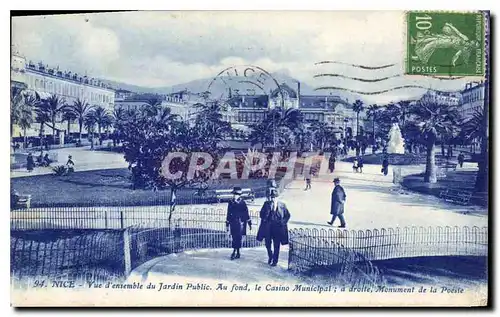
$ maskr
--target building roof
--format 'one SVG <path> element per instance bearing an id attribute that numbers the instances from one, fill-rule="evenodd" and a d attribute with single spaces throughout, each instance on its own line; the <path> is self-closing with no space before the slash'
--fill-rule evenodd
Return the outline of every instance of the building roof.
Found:
<path id="1" fill-rule="evenodd" d="M 271 98 L 274 98 L 280 96 L 280 90 L 282 91 L 286 91 L 288 95 L 292 98 L 297 98 L 297 92 L 290 87 L 285 83 L 281 83 L 279 88 L 277 88 L 270 93 Z"/>
<path id="2" fill-rule="evenodd" d="M 351 105 L 342 99 L 338 96 L 324 95 L 300 95 L 299 108 L 320 109 L 330 108 L 334 108 L 338 104 Z"/>
<path id="3" fill-rule="evenodd" d="M 231 98 L 226 102 L 232 107 L 255 108 L 266 108 L 268 107 L 269 99 L 267 95 L 253 95 L 249 96 L 236 96 Z"/>

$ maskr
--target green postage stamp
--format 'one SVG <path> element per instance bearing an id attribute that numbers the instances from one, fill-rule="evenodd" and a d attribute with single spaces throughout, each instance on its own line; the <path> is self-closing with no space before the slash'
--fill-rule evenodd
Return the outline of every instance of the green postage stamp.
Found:
<path id="1" fill-rule="evenodd" d="M 484 15 L 480 12 L 410 11 L 406 13 L 407 32 L 406 43 L 407 54 L 406 59 L 406 74 L 419 75 L 478 76 L 484 75 L 485 45 L 485 30 Z"/>

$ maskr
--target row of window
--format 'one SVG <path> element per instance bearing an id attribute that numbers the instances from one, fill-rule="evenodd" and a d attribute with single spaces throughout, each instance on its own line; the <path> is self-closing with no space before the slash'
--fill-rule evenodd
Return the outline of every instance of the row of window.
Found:
<path id="1" fill-rule="evenodd" d="M 77 98 L 84 99 L 92 103 L 113 103 L 113 93 L 108 94 L 104 94 L 96 92 L 89 92 L 82 86 L 69 83 L 61 82 L 45 79 L 39 79 L 32 76 L 28 76 L 28 84 L 31 89 L 37 90 L 41 90 L 48 93 L 62 95 Z"/>
<path id="2" fill-rule="evenodd" d="M 473 102 L 475 101 L 482 100 L 484 99 L 482 90 L 475 90 L 477 91 L 472 91 L 464 94 L 463 99 L 463 103 Z"/>
<path id="3" fill-rule="evenodd" d="M 265 114 L 264 113 L 248 112 L 242 112 L 238 113 L 238 121 L 241 122 L 258 122 L 263 120 L 265 116 Z"/>

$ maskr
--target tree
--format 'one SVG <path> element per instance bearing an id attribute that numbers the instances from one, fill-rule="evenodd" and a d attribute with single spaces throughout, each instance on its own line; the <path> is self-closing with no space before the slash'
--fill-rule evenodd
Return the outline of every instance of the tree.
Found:
<path id="1" fill-rule="evenodd" d="M 97 126 L 98 134 L 99 144 L 102 145 L 102 140 L 101 136 L 102 128 L 108 127 L 111 123 L 111 118 L 107 110 L 101 106 L 98 106 L 93 109 L 93 111 L 89 112 L 89 115 L 93 116 L 95 122 Z"/>
<path id="2" fill-rule="evenodd" d="M 273 139 L 273 135 L 274 131 L 272 130 L 272 126 L 269 125 L 269 122 L 265 121 L 250 126 L 252 130 L 248 137 L 248 139 L 251 143 L 252 146 L 258 143 L 261 143 L 262 149 L 263 150 L 266 144 L 272 143 Z"/>
<path id="3" fill-rule="evenodd" d="M 114 122 L 121 121 L 125 120 L 126 116 L 126 112 L 124 108 L 122 107 L 115 107 L 112 113 L 113 120 Z"/>
<path id="4" fill-rule="evenodd" d="M 63 115 L 62 117 L 63 121 L 67 121 L 67 134 L 69 137 L 70 133 L 71 123 L 73 123 L 77 118 L 77 116 L 73 110 L 72 107 L 67 106 L 64 110 Z"/>
<path id="5" fill-rule="evenodd" d="M 19 123 L 20 119 L 22 115 L 22 109 L 24 105 L 23 91 L 18 89 L 11 89 L 10 103 L 11 107 L 10 112 L 10 126 L 11 144 L 13 141 L 14 125 Z"/>
<path id="6" fill-rule="evenodd" d="M 458 127 L 458 111 L 456 106 L 434 103 L 427 99 L 421 99 L 413 111 L 415 118 L 415 122 L 418 127 L 425 145 L 426 145 L 426 169 L 424 178 L 424 182 L 433 183 L 437 182 L 435 155 L 435 145 L 437 140 L 444 135 L 453 133 Z"/>
<path id="7" fill-rule="evenodd" d="M 210 145 L 212 148 L 216 148 L 217 144 L 224 139 L 224 138 L 232 133 L 232 128 L 230 123 L 222 119 L 222 112 L 226 109 L 220 102 L 217 101 L 207 102 L 204 104 L 199 103 L 194 106 L 199 109 L 197 116 L 195 120 L 195 125 L 199 128 L 201 133 L 206 133 L 211 135 L 210 141 L 214 143 Z"/>
<path id="8" fill-rule="evenodd" d="M 411 109 L 412 101 L 406 100 L 402 100 L 397 103 L 400 110 L 400 115 L 401 121 L 400 119 L 401 127 L 404 127 L 406 124 L 407 115 L 411 112 Z"/>
<path id="9" fill-rule="evenodd" d="M 314 140 L 316 141 L 318 147 L 323 151 L 325 146 L 328 139 L 332 137 L 332 132 L 330 127 L 324 122 L 313 122 L 310 128 L 310 129 L 314 136 Z"/>
<path id="10" fill-rule="evenodd" d="M 204 128 L 196 125 L 191 126 L 186 122 L 177 120 L 177 117 L 168 117 L 168 121 L 160 115 L 153 116 L 143 115 L 129 117 L 118 126 L 118 128 L 123 140 L 123 148 L 126 160 L 132 172 L 132 179 L 134 187 L 150 188 L 156 190 L 167 188 L 170 190 L 169 226 L 175 209 L 177 193 L 181 189 L 187 187 L 205 186 L 214 171 L 219 153 L 211 134 L 207 134 Z M 188 177 L 189 162 L 195 152 L 209 153 L 215 160 L 210 168 L 196 173 L 192 177 Z M 166 167 L 164 161 L 170 154 L 179 153 L 186 155 L 186 159 L 174 158 Z M 171 175 L 181 171 L 181 176 L 177 178 L 167 176 L 167 168 Z M 195 122 L 201 123 L 202 119 Z"/>
<path id="11" fill-rule="evenodd" d="M 34 122 L 34 112 L 36 108 L 40 103 L 40 99 L 38 94 L 33 95 L 26 93 L 24 96 L 24 101 L 23 108 L 21 112 L 21 115 L 19 119 L 18 124 L 23 131 L 23 147 L 27 149 L 27 129 L 31 128 L 31 126 Z"/>
<path id="12" fill-rule="evenodd" d="M 90 110 L 85 116 L 83 120 L 86 129 L 87 129 L 91 144 L 91 150 L 95 149 L 94 148 L 94 137 L 95 127 L 97 123 L 96 121 L 96 117 L 93 112 L 94 112 L 94 110 Z"/>
<path id="13" fill-rule="evenodd" d="M 92 106 L 91 106 L 84 100 L 77 99 L 74 103 L 70 106 L 72 110 L 76 115 L 76 118 L 78 122 L 79 126 L 79 140 L 81 144 L 82 138 L 82 127 L 83 129 L 85 119 L 87 115 L 93 108 Z"/>
<path id="14" fill-rule="evenodd" d="M 356 136 L 360 135 L 359 134 L 359 115 L 364 109 L 364 105 L 362 101 L 358 99 L 358 100 L 355 101 L 353 105 L 353 109 L 356 113 Z"/>
<path id="15" fill-rule="evenodd" d="M 483 125 L 484 119 L 484 115 L 482 109 L 480 110 L 475 110 L 472 117 L 463 122 L 461 130 L 459 136 L 467 141 L 477 140 L 482 143 L 482 139 L 486 134 L 487 127 Z"/>
<path id="16" fill-rule="evenodd" d="M 375 153 L 376 144 L 375 127 L 375 123 L 378 117 L 380 111 L 380 107 L 378 105 L 374 104 L 373 104 L 369 106 L 367 110 L 367 117 L 370 119 L 372 119 L 372 138 L 373 136 L 372 145 L 372 153 Z"/>
<path id="17" fill-rule="evenodd" d="M 55 94 L 53 94 L 47 98 L 44 102 L 46 105 L 46 109 L 49 115 L 52 126 L 53 134 L 53 142 L 55 145 L 56 141 L 56 120 L 58 115 L 63 112 L 66 106 L 64 98 L 62 98 Z"/>
<path id="18" fill-rule="evenodd" d="M 42 152 L 42 146 L 44 135 L 44 126 L 51 120 L 50 113 L 47 106 L 47 103 L 40 99 L 35 108 L 35 119 L 40 125 L 39 134 L 41 150 Z M 36 94 L 37 98 L 39 98 L 38 94 Z"/>

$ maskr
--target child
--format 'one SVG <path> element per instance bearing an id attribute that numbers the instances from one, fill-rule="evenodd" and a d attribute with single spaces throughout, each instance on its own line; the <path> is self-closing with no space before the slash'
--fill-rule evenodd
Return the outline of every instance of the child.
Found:
<path id="1" fill-rule="evenodd" d="M 353 162 L 353 166 L 352 169 L 353 167 L 353 172 L 358 172 L 358 160 L 356 157 Z"/>
<path id="2" fill-rule="evenodd" d="M 304 190 L 312 189 L 311 188 L 311 176 L 309 175 L 305 177 L 306 183 L 306 188 Z"/>

